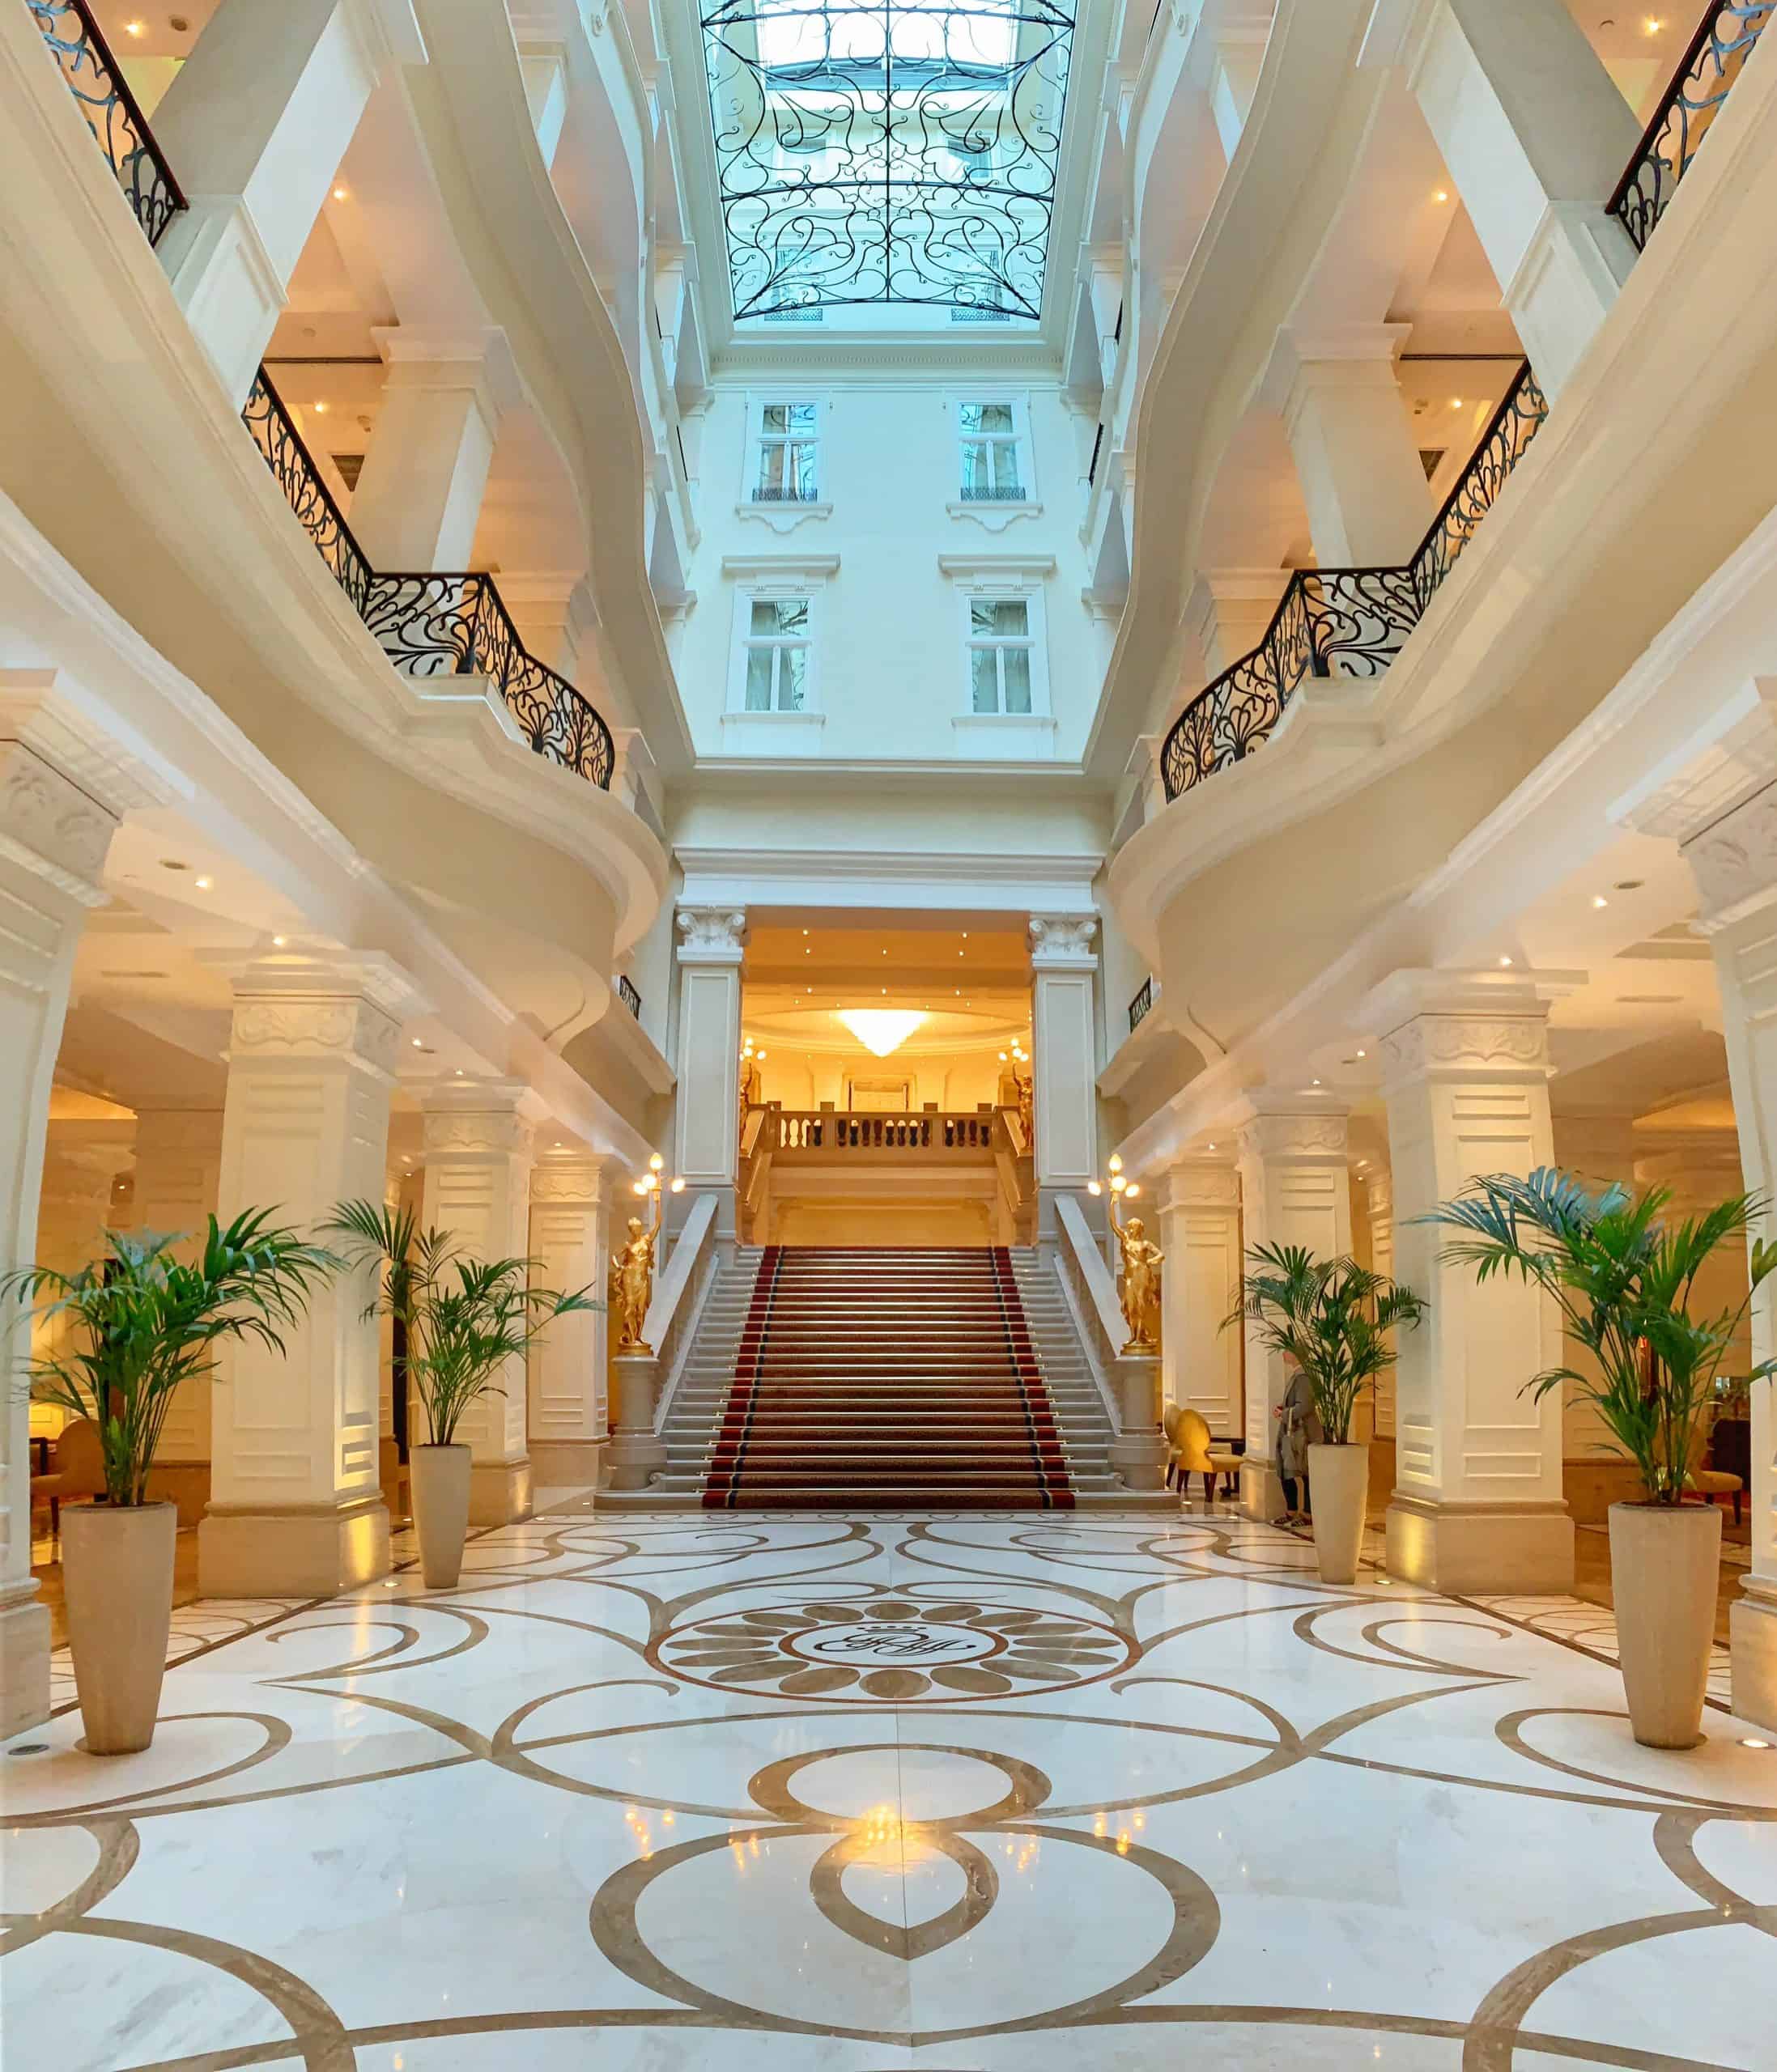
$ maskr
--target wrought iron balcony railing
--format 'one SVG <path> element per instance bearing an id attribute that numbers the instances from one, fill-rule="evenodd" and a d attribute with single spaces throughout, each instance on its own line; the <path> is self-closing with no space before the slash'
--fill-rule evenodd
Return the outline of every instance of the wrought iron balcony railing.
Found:
<path id="1" fill-rule="evenodd" d="M 156 243 L 172 219 L 186 205 L 176 179 L 155 143 L 151 130 L 84 0 L 26 0 L 27 6 L 151 246 Z"/>
<path id="2" fill-rule="evenodd" d="M 811 503 L 819 500 L 817 486 L 810 481 L 784 485 L 759 485 L 753 489 L 750 500 L 756 503 Z"/>
<path id="3" fill-rule="evenodd" d="M 619 998 L 634 1018 L 640 1021 L 642 1002 L 638 991 L 627 975 L 619 974 L 618 986 Z"/>
<path id="4" fill-rule="evenodd" d="M 1292 575 L 1262 642 L 1217 677 L 1184 709 L 1167 737 L 1161 753 L 1162 779 L 1168 800 L 1242 759 L 1270 737 L 1295 691 L 1311 677 L 1380 675 L 1401 649 L 1492 505 L 1548 413 L 1546 401 L 1526 362 L 1490 422 L 1472 459 L 1410 562 L 1398 567 L 1300 570 Z"/>
<path id="5" fill-rule="evenodd" d="M 1129 1030 L 1133 1033 L 1151 1009 L 1154 999 L 1154 981 L 1150 974 L 1132 1000 L 1128 1010 Z"/>
<path id="6" fill-rule="evenodd" d="M 1777 15 L 1777 0 L 1711 0 L 1633 159 L 1609 205 L 1639 249 L 1643 249 L 1686 175 L 1758 38 Z"/>
<path id="7" fill-rule="evenodd" d="M 533 750 L 605 789 L 611 783 L 614 760 L 613 737 L 597 711 L 564 679 L 536 660 L 524 647 L 491 576 L 479 573 L 376 573 L 364 555 L 303 439 L 261 367 L 243 412 L 244 421 L 290 505 L 346 595 L 389 658 L 406 675 L 425 680 L 453 675 L 483 675 L 495 685 Z"/>
<path id="8" fill-rule="evenodd" d="M 959 500 L 965 503 L 1020 503 L 1028 500 L 1028 492 L 1022 483 L 1006 484 L 963 484 Z"/>

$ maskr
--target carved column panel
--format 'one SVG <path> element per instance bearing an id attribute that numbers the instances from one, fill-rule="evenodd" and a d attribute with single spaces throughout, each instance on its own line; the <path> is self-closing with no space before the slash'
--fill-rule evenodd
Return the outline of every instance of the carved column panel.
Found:
<path id="1" fill-rule="evenodd" d="M 563 1318 L 551 1327 L 529 1361 L 529 1450 L 537 1480 L 548 1484 L 596 1481 L 599 1450 L 607 1429 L 608 1317 L 602 1310 Z M 604 1157 L 546 1153 L 535 1165 L 531 1175 L 530 1249 L 542 1284 L 569 1293 L 589 1286 L 601 1301 L 605 1299 L 609 1255 L 608 1184 L 614 1161 Z"/>
<path id="2" fill-rule="evenodd" d="M 1561 1408 L 1554 1395 L 1538 1403 L 1524 1391 L 1531 1377 L 1559 1363 L 1558 1315 L 1549 1299 L 1518 1280 L 1477 1286 L 1472 1269 L 1443 1263 L 1447 1234 L 1414 1221 L 1485 1173 L 1528 1174 L 1552 1161 L 1545 1005 L 1533 982 L 1413 971 L 1399 974 L 1372 996 L 1368 1009 L 1381 1034 L 1396 1216 L 1395 1270 L 1430 1306 L 1422 1326 L 1398 1335 L 1396 1490 L 1387 1516 L 1390 1571 L 1440 1590 L 1567 1590 L 1573 1581 L 1573 1527 L 1562 1495 Z"/>
<path id="3" fill-rule="evenodd" d="M 718 1197 L 716 1232 L 730 1247 L 735 1236 L 742 1000 L 741 974 L 746 922 L 745 911 L 733 907 L 685 907 L 676 914 L 679 991 L 674 1163 L 689 1195 L 712 1191 Z"/>
<path id="4" fill-rule="evenodd" d="M 1197 1410 L 1205 1417 L 1213 1436 L 1226 1438 L 1243 1432 L 1243 1335 L 1238 1326 L 1224 1331 L 1222 1325 L 1239 1303 L 1242 1276 L 1239 1173 L 1232 1157 L 1187 1160 L 1172 1168 L 1158 1186 L 1159 1239 L 1166 1257 L 1163 1273 L 1163 1375 L 1165 1400 Z"/>
<path id="5" fill-rule="evenodd" d="M 332 1594 L 387 1572 L 389 1522 L 378 1484 L 379 1344 L 376 1323 L 363 1314 L 375 1287 L 372 1271 L 363 1267 L 318 1289 L 299 1324 L 284 1328 L 283 1352 L 249 1341 L 223 1349 L 212 1403 L 212 1497 L 199 1531 L 199 1591 L 207 1597 Z M 245 1208 L 276 1208 L 281 1221 L 311 1230 L 342 1199 L 381 1200 L 389 1118 L 402 1017 L 414 1002 L 408 981 L 385 959 L 368 956 L 327 959 L 290 953 L 255 962 L 236 981 L 217 1212 L 224 1222 Z"/>
<path id="6" fill-rule="evenodd" d="M 0 671 L 0 1272 L 33 1263 L 37 1257 L 39 1208 L 51 1082 L 62 1038 L 75 953 L 87 910 L 105 902 L 100 882 L 112 836 L 124 811 L 163 799 L 140 771 L 56 694 L 52 673 Z M 22 1366 L 28 1351 L 27 1333 L 11 1318 L 0 1336 L 0 1739 L 46 1717 L 49 1706 L 49 1620 L 30 1572 L 28 1395 Z"/>
<path id="7" fill-rule="evenodd" d="M 447 1230 L 466 1255 L 483 1260 L 529 1256 L 532 1132 L 520 1110 L 529 1090 L 521 1081 L 453 1079 L 429 1091 L 424 1100 L 423 1225 Z M 473 1524 L 499 1524 L 530 1514 L 531 1474 L 527 1442 L 527 1378 L 524 1360 L 512 1360 L 498 1378 L 504 1394 L 487 1393 L 463 1415 L 455 1436 L 472 1450 L 470 1516 Z"/>
<path id="8" fill-rule="evenodd" d="M 1699 890 L 1702 926 L 1710 936 L 1720 987 L 1744 1184 L 1769 1199 L 1777 1187 L 1777 786 L 1756 794 L 1683 845 Z M 1777 1383 L 1766 1381 L 1751 1390 L 1750 1568 L 1730 1609 L 1733 1705 L 1737 1715 L 1777 1728 Z M 1751 1351 L 1754 1361 L 1777 1357 L 1777 1323 L 1771 1283 L 1767 1281 L 1754 1310 Z M 1777 1218 L 1767 1212 L 1760 1234 L 1768 1242 L 1777 1236 Z"/>
<path id="9" fill-rule="evenodd" d="M 1238 1135 L 1245 1247 L 1268 1242 L 1301 1245 L 1323 1259 L 1349 1254 L 1351 1236 L 1346 1116 L 1324 1108 L 1307 1112 L 1269 1109 L 1255 1103 Z M 1276 1463 L 1277 1416 L 1287 1383 L 1282 1357 L 1266 1349 L 1249 1324 L 1245 1344 L 1246 1453 L 1241 1475 L 1241 1505 L 1248 1516 L 1269 1519 L 1282 1516 L 1285 1501 Z"/>
<path id="10" fill-rule="evenodd" d="M 1096 1084 L 1098 1070 L 1095 991 L 1099 960 L 1095 945 L 1099 927 L 1096 915 L 1031 915 L 1029 923 L 1033 984 L 1034 1165 L 1038 1190 L 1082 1189 L 1097 1175 Z M 1049 1212 L 1039 1210 L 1046 1228 Z"/>

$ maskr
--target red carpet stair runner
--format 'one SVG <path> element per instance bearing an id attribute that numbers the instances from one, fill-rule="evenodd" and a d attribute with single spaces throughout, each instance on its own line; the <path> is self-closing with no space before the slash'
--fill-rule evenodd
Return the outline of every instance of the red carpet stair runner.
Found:
<path id="1" fill-rule="evenodd" d="M 1007 1250 L 775 1247 L 766 1248 L 736 1353 L 732 1388 L 711 1451 L 703 1500 L 705 1507 L 749 1509 L 858 1507 L 1025 1509 L 1073 1507 L 1074 1489 Z"/>

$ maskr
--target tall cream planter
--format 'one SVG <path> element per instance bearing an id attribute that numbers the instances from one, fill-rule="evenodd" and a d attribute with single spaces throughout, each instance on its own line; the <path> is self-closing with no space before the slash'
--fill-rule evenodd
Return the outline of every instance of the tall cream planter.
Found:
<path id="1" fill-rule="evenodd" d="M 1612 1587 L 1621 1666 L 1632 1730 L 1638 1743 L 1658 1748 L 1687 1749 L 1698 1743 L 1715 1624 L 1721 1534 L 1720 1514 L 1713 1505 L 1662 1505 L 1647 1503 L 1618 1503 L 1609 1510 Z"/>
<path id="2" fill-rule="evenodd" d="M 165 1502 L 139 1506 L 79 1505 L 66 1509 L 62 1517 L 62 1547 L 66 1607 L 86 1752 L 97 1756 L 123 1755 L 146 1750 L 152 1741 L 166 1662 L 169 1631 L 177 1514 L 176 1505 Z"/>
<path id="3" fill-rule="evenodd" d="M 410 1454 L 414 1523 L 419 1545 L 422 1573 L 426 1586 L 434 1589 L 453 1587 L 459 1580 L 468 1520 L 471 1475 L 471 1449 L 465 1444 L 434 1445 L 414 1446 Z"/>
<path id="4" fill-rule="evenodd" d="M 1310 1444 L 1307 1449 L 1315 1545 L 1320 1578 L 1325 1582 L 1346 1585 L 1354 1581 L 1365 1524 L 1369 1472 L 1369 1450 L 1366 1444 Z"/>

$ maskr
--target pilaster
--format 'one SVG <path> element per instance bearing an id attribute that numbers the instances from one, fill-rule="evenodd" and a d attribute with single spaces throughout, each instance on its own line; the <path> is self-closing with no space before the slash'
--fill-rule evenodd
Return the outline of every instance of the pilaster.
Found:
<path id="1" fill-rule="evenodd" d="M 1246 1250 L 1264 1242 L 1300 1245 L 1322 1259 L 1346 1255 L 1351 1246 L 1347 1117 L 1337 1108 L 1260 1093 L 1249 1101 L 1237 1136 Z M 1269 1520 L 1282 1515 L 1285 1501 L 1276 1463 L 1276 1429 L 1286 1383 L 1282 1357 L 1266 1348 L 1249 1323 L 1245 1344 L 1246 1450 L 1241 1475 L 1241 1503 L 1247 1515 Z"/>
<path id="2" fill-rule="evenodd" d="M 101 881 L 113 834 L 130 808 L 165 802 L 165 791 L 134 758 L 92 728 L 83 712 L 57 693 L 53 671 L 0 671 L 0 1272 L 36 1262 L 49 1093 L 65 1020 L 74 957 L 87 911 L 105 902 Z M 49 1620 L 31 1574 L 27 1336 L 16 1310 L 0 1322 L 0 1739 L 45 1718 L 49 1706 Z"/>
<path id="3" fill-rule="evenodd" d="M 735 1243 L 742 964 L 746 923 L 746 911 L 735 906 L 682 906 L 676 915 L 678 1000 L 674 1166 L 690 1195 L 711 1191 L 717 1196 L 716 1232 L 725 1255 Z"/>
<path id="4" fill-rule="evenodd" d="M 529 1451 L 539 1485 L 594 1484 L 608 1423 L 606 1391 L 609 1320 L 602 1310 L 563 1317 L 552 1324 L 531 1352 L 529 1377 Z M 606 1295 L 609 1252 L 609 1189 L 614 1160 L 552 1150 L 541 1153 L 531 1172 L 529 1250 L 541 1284 L 569 1293 L 590 1287 L 602 1303 Z"/>
<path id="5" fill-rule="evenodd" d="M 1392 1278 L 1395 1269 L 1394 1210 L 1392 1174 L 1384 1167 L 1364 1176 L 1364 1199 L 1372 1271 Z M 1397 1400 L 1395 1373 L 1392 1369 L 1378 1378 L 1374 1389 L 1374 1436 L 1392 1442 L 1397 1433 Z"/>
<path id="6" fill-rule="evenodd" d="M 1097 1050 L 1095 1004 L 1097 915 L 1032 915 L 1028 920 L 1033 993 L 1034 1166 L 1042 1227 L 1053 1227 L 1049 1203 L 1056 1190 L 1081 1191 L 1097 1176 Z"/>
<path id="7" fill-rule="evenodd" d="M 1163 1393 L 1166 1401 L 1198 1411 L 1215 1437 L 1226 1437 L 1244 1431 L 1241 1328 L 1222 1327 L 1239 1303 L 1242 1280 L 1239 1170 L 1231 1154 L 1226 1157 L 1182 1160 L 1165 1175 L 1158 1187 L 1159 1241 L 1166 1259 L 1162 1276 Z"/>
<path id="8" fill-rule="evenodd" d="M 426 1093 L 423 1105 L 423 1187 L 421 1225 L 447 1231 L 463 1255 L 484 1261 L 529 1257 L 533 1132 L 524 1112 L 530 1092 L 523 1081 L 465 1078 L 441 1082 Z M 492 1388 L 464 1414 L 456 1438 L 472 1449 L 470 1519 L 475 1524 L 502 1524 L 530 1515 L 532 1475 L 527 1442 L 526 1361 L 517 1357 L 505 1364 Z"/>
<path id="9" fill-rule="evenodd" d="M 329 1594 L 374 1578 L 389 1568 L 389 1524 L 378 1480 L 379 1344 L 376 1320 L 363 1314 L 374 1289 L 374 1272 L 363 1267 L 315 1289 L 299 1323 L 283 1328 L 283 1351 L 248 1340 L 222 1348 L 212 1400 L 212 1496 L 198 1531 L 199 1593 L 212 1597 Z M 385 959 L 369 953 L 328 957 L 291 952 L 255 961 L 235 981 L 217 1213 L 224 1222 L 246 1208 L 274 1208 L 280 1221 L 310 1231 L 342 1200 L 382 1199 L 389 1114 L 403 1016 L 418 1004 L 410 981 Z"/>
<path id="10" fill-rule="evenodd" d="M 1777 1186 L 1777 786 L 1759 792 L 1691 837 L 1681 845 L 1698 887 L 1702 928 L 1710 937 L 1720 988 L 1744 1184 L 1769 1203 Z M 1777 1728 L 1777 1406 L 1773 1399 L 1777 1383 L 1754 1383 L 1751 1394 L 1750 1567 L 1729 1612 L 1733 1709 L 1742 1717 Z M 1751 1356 L 1755 1362 L 1777 1357 L 1777 1325 L 1772 1284 L 1767 1280 L 1753 1308 Z M 1768 1242 L 1777 1238 L 1777 1219 L 1768 1208 L 1756 1234 Z"/>
<path id="11" fill-rule="evenodd" d="M 1558 1313 L 1540 1290 L 1514 1280 L 1477 1285 L 1472 1268 L 1444 1263 L 1445 1233 L 1418 1221 L 1479 1175 L 1506 1171 L 1522 1177 L 1552 1161 L 1546 1012 L 1551 986 L 1533 974 L 1398 972 L 1365 1003 L 1365 1027 L 1380 1034 L 1396 1213 L 1395 1271 L 1428 1305 L 1423 1323 L 1397 1336 L 1396 1490 L 1387 1515 L 1390 1572 L 1442 1591 L 1568 1590 L 1573 1581 L 1573 1526 L 1562 1495 L 1561 1407 L 1553 1395 L 1539 1403 L 1524 1391 L 1532 1377 L 1559 1364 Z"/>

